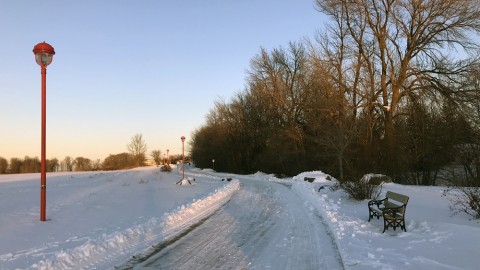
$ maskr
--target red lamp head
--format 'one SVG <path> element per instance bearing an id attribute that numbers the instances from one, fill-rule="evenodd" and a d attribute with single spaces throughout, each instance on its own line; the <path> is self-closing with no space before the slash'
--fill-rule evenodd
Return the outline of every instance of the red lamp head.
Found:
<path id="1" fill-rule="evenodd" d="M 37 64 L 41 66 L 41 67 L 45 67 L 49 65 L 52 62 L 53 56 L 55 53 L 54 48 L 49 44 L 45 42 L 43 42 L 36 45 L 33 50 Z"/>

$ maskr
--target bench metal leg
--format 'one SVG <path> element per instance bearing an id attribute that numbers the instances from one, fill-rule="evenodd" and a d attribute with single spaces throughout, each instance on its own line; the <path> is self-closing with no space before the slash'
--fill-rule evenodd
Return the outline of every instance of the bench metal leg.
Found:
<path id="1" fill-rule="evenodd" d="M 384 219 L 384 229 L 382 233 L 383 233 L 390 227 L 392 227 L 395 232 L 396 230 L 396 228 L 399 227 L 406 232 L 406 227 L 404 219 L 398 219 L 400 220 L 395 219 L 391 220 Z"/>
<path id="2" fill-rule="evenodd" d="M 377 217 L 378 220 L 381 216 L 382 215 L 374 211 L 369 208 L 369 216 L 368 223 L 373 217 Z"/>

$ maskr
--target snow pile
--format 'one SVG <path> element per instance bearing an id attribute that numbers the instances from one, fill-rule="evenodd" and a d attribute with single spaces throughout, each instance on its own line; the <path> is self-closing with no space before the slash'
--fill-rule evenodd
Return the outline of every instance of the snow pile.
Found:
<path id="1" fill-rule="evenodd" d="M 188 186 L 193 184 L 191 180 L 190 182 L 190 180 L 186 178 L 183 178 L 178 182 L 175 184 L 182 186 Z"/>
<path id="2" fill-rule="evenodd" d="M 166 215 L 163 232 L 165 240 L 167 240 L 179 234 L 186 229 L 196 223 L 209 216 L 230 199 L 233 194 L 240 189 L 240 183 L 238 180 L 234 180 L 222 188 L 217 190 L 205 198 L 200 200 L 195 200 L 190 204 L 186 206 L 184 205 L 180 206 L 177 210 L 172 213 Z"/>
<path id="3" fill-rule="evenodd" d="M 333 181 L 331 180 L 335 181 L 337 180 L 333 177 L 321 171 L 313 171 L 309 172 L 305 172 L 301 173 L 293 178 L 294 181 L 304 181 L 305 176 L 306 177 L 311 178 L 315 178 L 314 182 L 318 182 Z"/>
<path id="4" fill-rule="evenodd" d="M 331 189 L 328 181 L 319 179 L 320 184 L 316 183 L 312 184 L 301 181 L 294 182 L 292 190 L 305 200 L 305 206 L 319 213 L 328 226 L 341 254 L 346 269 L 477 269 L 479 261 L 480 225 L 478 221 L 470 221 L 466 215 L 457 215 L 452 217 L 448 207 L 448 198 L 442 197 L 443 187 L 434 187 L 406 186 L 395 184 L 384 184 L 381 198 L 389 190 L 410 196 L 410 200 L 406 210 L 406 219 L 407 233 L 399 229 L 395 231 L 390 229 L 383 233 L 383 220 L 374 219 L 368 222 L 368 213 L 367 200 L 360 202 L 350 200 L 345 192 L 339 189 Z M 323 183 L 324 188 L 319 190 Z"/>
<path id="5" fill-rule="evenodd" d="M 273 174 L 268 174 L 261 172 L 257 172 L 254 174 L 251 175 L 256 179 L 263 180 L 276 181 L 281 179 L 276 178 Z"/>

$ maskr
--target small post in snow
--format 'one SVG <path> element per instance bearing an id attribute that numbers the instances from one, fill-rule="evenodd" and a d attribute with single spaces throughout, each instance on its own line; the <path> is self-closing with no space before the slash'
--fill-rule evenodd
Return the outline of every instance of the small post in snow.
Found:
<path id="1" fill-rule="evenodd" d="M 184 146 L 185 136 L 183 136 L 181 137 L 182 145 L 182 179 L 184 179 L 184 162 L 185 164 L 184 159 Z"/>

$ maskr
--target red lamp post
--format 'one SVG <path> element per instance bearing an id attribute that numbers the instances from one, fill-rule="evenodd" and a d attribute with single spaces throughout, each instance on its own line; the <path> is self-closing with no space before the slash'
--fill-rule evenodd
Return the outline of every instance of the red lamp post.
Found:
<path id="1" fill-rule="evenodd" d="M 41 187 L 40 211 L 40 221 L 46 221 L 46 67 L 52 62 L 53 56 L 55 53 L 54 48 L 47 43 L 43 42 L 36 45 L 33 50 L 37 64 L 41 67 L 42 82 L 41 121 Z"/>
<path id="2" fill-rule="evenodd" d="M 185 164 L 184 159 L 184 145 L 185 137 L 183 136 L 181 137 L 182 145 L 182 179 L 184 179 L 184 162 Z"/>

